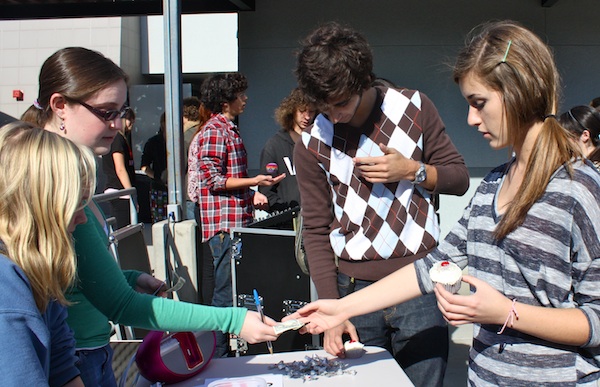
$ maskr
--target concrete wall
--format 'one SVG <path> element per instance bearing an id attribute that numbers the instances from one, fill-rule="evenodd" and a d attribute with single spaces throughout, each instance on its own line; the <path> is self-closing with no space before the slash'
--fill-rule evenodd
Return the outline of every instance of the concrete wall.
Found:
<path id="1" fill-rule="evenodd" d="M 491 151 L 487 143 L 466 122 L 467 105 L 450 77 L 449 67 L 458 49 L 462 47 L 466 33 L 481 22 L 494 19 L 513 19 L 521 22 L 543 37 L 553 47 L 564 84 L 563 109 L 578 104 L 587 104 L 591 99 L 600 95 L 600 73 L 596 65 L 600 62 L 600 40 L 597 33 L 597 25 L 600 18 L 600 0 L 559 0 L 553 7 L 543 8 L 540 0 L 431 0 L 409 1 L 385 0 L 372 1 L 350 0 L 256 0 L 256 12 L 240 12 L 239 23 L 240 51 L 240 70 L 249 78 L 248 105 L 244 114 L 240 116 L 240 129 L 248 150 L 250 169 L 259 168 L 259 154 L 265 142 L 277 129 L 272 111 L 295 84 L 293 73 L 295 62 L 294 51 L 299 48 L 299 41 L 322 22 L 334 20 L 347 24 L 363 32 L 371 44 L 374 52 L 375 73 L 400 85 L 421 90 L 433 100 L 446 124 L 448 132 L 466 160 L 472 177 L 471 190 L 463 198 L 441 197 L 442 231 L 444 235 L 459 217 L 483 175 L 508 157 L 508 150 Z"/>
<path id="2" fill-rule="evenodd" d="M 362 31 L 372 45 L 375 59 L 375 73 L 400 85 L 421 90 L 429 96 L 437 106 L 450 134 L 465 157 L 470 167 L 493 167 L 508 156 L 504 150 L 490 156 L 489 147 L 466 123 L 467 106 L 450 77 L 449 66 L 469 30 L 483 21 L 508 18 L 522 22 L 547 40 L 556 53 L 556 59 L 564 81 L 564 106 L 569 107 L 576 104 L 586 104 L 594 97 L 600 96 L 600 73 L 596 65 L 600 62 L 600 40 L 596 29 L 600 14 L 600 0 L 560 0 L 551 8 L 540 7 L 541 0 L 457 0 L 450 2 L 443 0 L 402 1 L 392 0 L 364 1 L 356 0 L 304 0 L 256 0 L 256 12 L 240 13 L 239 23 L 240 51 L 240 70 L 249 78 L 248 107 L 240 119 L 240 127 L 250 155 L 250 168 L 258 168 L 258 154 L 267 138 L 277 130 L 272 111 L 296 83 L 292 72 L 295 64 L 294 52 L 299 46 L 298 41 L 323 21 L 336 20 Z"/>
<path id="3" fill-rule="evenodd" d="M 38 92 L 38 77 L 41 66 L 46 59 L 58 49 L 70 46 L 82 46 L 99 51 L 118 64 L 122 64 L 134 80 L 138 79 L 139 69 L 139 39 L 131 39 L 132 28 L 137 29 L 135 25 L 137 18 L 105 17 L 101 18 L 32 20 L 0 21 L 0 111 L 18 118 L 32 103 Z M 12 98 L 12 89 L 24 90 L 24 101 L 18 101 Z"/>

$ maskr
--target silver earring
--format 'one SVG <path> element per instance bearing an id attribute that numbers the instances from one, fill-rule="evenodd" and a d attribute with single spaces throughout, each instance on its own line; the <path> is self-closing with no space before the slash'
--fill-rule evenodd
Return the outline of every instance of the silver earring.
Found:
<path id="1" fill-rule="evenodd" d="M 62 132 L 63 131 L 65 130 L 65 126 L 64 121 L 61 121 L 59 128 Z"/>

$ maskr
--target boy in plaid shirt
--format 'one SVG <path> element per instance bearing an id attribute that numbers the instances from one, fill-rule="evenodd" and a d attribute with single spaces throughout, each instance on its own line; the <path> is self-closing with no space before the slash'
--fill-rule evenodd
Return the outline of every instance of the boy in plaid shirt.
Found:
<path id="1" fill-rule="evenodd" d="M 199 203 L 202 237 L 202 242 L 208 242 L 213 257 L 215 287 L 212 302 L 212 306 L 232 306 L 233 302 L 230 257 L 231 242 L 229 233 L 232 228 L 246 227 L 253 221 L 253 208 L 264 209 L 268 208 L 268 199 L 262 194 L 249 188 L 258 185 L 270 186 L 284 179 L 285 174 L 275 177 L 267 175 L 248 176 L 246 150 L 234 119 L 245 110 L 247 98 L 245 91 L 247 87 L 247 79 L 240 73 L 214 74 L 201 85 L 201 102 L 213 113 L 211 117 L 191 142 L 188 158 L 188 193 L 191 199 Z M 227 354 L 227 337 L 221 333 L 217 339 L 216 357 Z"/>

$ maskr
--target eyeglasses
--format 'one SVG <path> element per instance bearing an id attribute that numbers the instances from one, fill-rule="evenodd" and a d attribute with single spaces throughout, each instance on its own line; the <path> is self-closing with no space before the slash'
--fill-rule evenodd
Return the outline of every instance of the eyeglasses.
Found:
<path id="1" fill-rule="evenodd" d="M 118 118 L 123 118 L 131 108 L 125 104 L 120 110 L 102 110 L 91 106 L 81 101 L 75 101 L 87 109 L 99 118 L 105 121 L 112 121 Z"/>

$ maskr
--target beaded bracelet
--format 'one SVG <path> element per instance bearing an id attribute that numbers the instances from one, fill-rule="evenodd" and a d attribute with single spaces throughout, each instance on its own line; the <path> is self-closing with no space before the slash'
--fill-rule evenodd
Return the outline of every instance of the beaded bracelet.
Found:
<path id="1" fill-rule="evenodd" d="M 510 327 L 512 327 L 514 322 L 514 320 L 515 316 L 518 321 L 519 317 L 516 309 L 515 306 L 517 300 L 515 297 L 512 301 L 512 304 L 505 322 L 501 329 L 496 333 L 498 334 L 502 334 L 507 326 L 510 319 Z"/>

